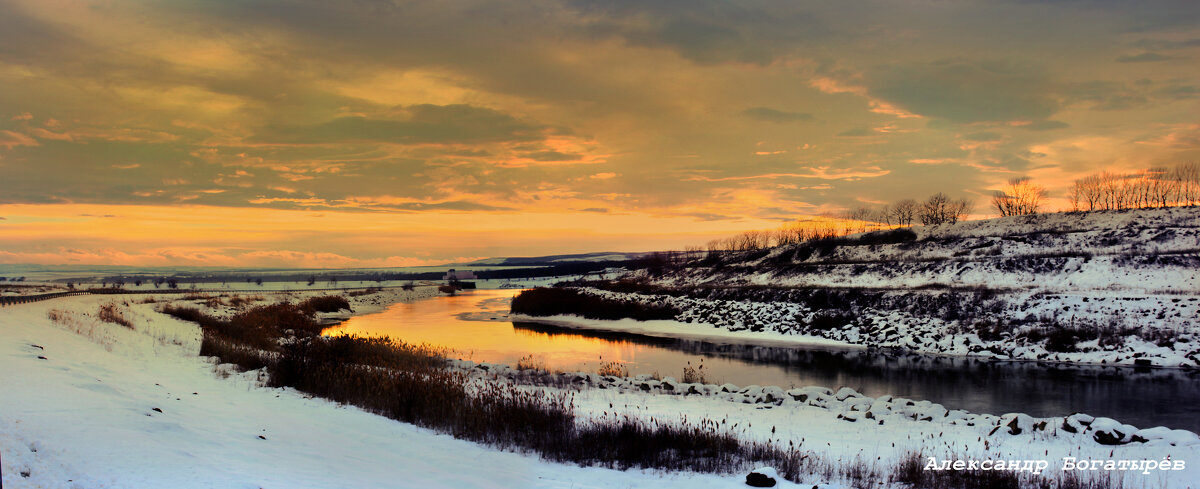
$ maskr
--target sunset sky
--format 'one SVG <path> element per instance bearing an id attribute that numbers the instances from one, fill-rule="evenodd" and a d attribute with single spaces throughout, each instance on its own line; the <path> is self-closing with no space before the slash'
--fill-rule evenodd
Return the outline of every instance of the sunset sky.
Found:
<path id="1" fill-rule="evenodd" d="M 773 228 L 787 219 L 943 192 L 976 200 L 975 216 L 987 217 L 987 196 L 1011 177 L 1027 175 L 1050 190 L 1050 208 L 1059 208 L 1072 179 L 1102 170 L 1128 170 L 1200 159 L 1200 2 L 1192 0 L 922 1 L 439 1 L 120 1 L 0 0 L 0 263 L 337 267 L 423 265 L 483 257 L 676 248 L 743 230 Z"/>

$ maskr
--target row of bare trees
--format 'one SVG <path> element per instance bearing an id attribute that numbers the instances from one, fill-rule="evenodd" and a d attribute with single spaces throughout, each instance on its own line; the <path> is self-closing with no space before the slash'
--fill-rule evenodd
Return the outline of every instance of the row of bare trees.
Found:
<path id="1" fill-rule="evenodd" d="M 858 224 L 844 221 L 833 216 L 820 216 L 811 220 L 801 220 L 790 222 L 774 230 L 755 230 L 745 231 L 736 235 L 710 241 L 704 246 L 704 250 L 711 252 L 722 251 L 744 251 L 762 249 L 771 247 L 798 243 L 811 240 L 829 238 L 854 233 Z"/>
<path id="2" fill-rule="evenodd" d="M 722 239 L 712 240 L 702 247 L 691 247 L 683 252 L 684 256 L 710 252 L 755 250 L 877 230 L 911 226 L 916 222 L 926 225 L 954 223 L 966 218 L 974 204 L 966 198 L 957 199 L 940 192 L 923 201 L 904 199 L 889 205 L 855 208 L 841 214 L 829 214 L 809 219 L 790 222 L 775 230 L 752 230 Z M 1159 167 L 1126 174 L 1103 172 L 1077 180 L 1069 197 L 1072 211 L 1121 209 L 1194 205 L 1200 202 L 1200 162 L 1180 163 L 1173 168 Z M 991 202 L 993 209 L 1002 216 L 1029 215 L 1040 213 L 1047 194 L 1045 188 L 1024 176 L 1008 180 L 1006 187 L 994 193 Z"/>
<path id="3" fill-rule="evenodd" d="M 940 192 L 921 202 L 912 199 L 904 199 L 889 205 L 877 207 L 859 207 L 848 212 L 843 218 L 865 224 L 861 231 L 897 227 L 909 227 L 917 220 L 924 225 L 934 225 L 946 223 L 955 223 L 965 218 L 973 208 L 973 203 L 967 198 L 954 199 Z"/>
<path id="4" fill-rule="evenodd" d="M 1072 211 L 1112 210 L 1154 207 L 1191 206 L 1200 202 L 1200 162 L 1185 162 L 1171 168 L 1159 167 L 1128 173 L 1101 172 L 1076 180 L 1068 197 Z"/>
<path id="5" fill-rule="evenodd" d="M 802 242 L 836 237 L 870 231 L 910 226 L 917 221 L 925 225 L 932 225 L 957 222 L 965 218 L 973 208 L 969 199 L 955 199 L 939 192 L 920 202 L 913 199 L 904 199 L 893 204 L 876 207 L 859 207 L 840 214 L 828 214 L 805 220 L 792 221 L 774 230 L 758 230 L 746 231 L 730 237 L 710 241 L 702 248 L 696 247 L 686 250 L 686 254 L 697 253 L 703 250 L 708 252 L 757 250 L 775 246 L 797 244 Z"/>

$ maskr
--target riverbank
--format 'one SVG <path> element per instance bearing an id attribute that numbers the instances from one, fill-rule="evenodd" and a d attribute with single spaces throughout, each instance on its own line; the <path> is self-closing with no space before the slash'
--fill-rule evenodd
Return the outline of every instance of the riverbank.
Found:
<path id="1" fill-rule="evenodd" d="M 155 304 L 132 304 L 121 308 L 133 328 L 99 320 L 94 313 L 111 298 L 86 296 L 15 306 L 0 312 L 0 372 L 6 372 L 0 391 L 0 476 L 7 488 L 222 488 L 469 487 L 492 488 L 517 487 L 737 487 L 727 478 L 708 475 L 620 471 L 546 463 L 524 455 L 495 450 L 286 389 L 264 388 L 258 372 L 239 373 L 198 356 L 200 334 L 196 325 L 154 312 Z M 50 310 L 60 311 L 58 323 L 48 317 Z"/>
<path id="2" fill-rule="evenodd" d="M 23 373 L 0 395 L 0 440 L 6 480 L 13 487 L 447 487 L 741 487 L 744 474 L 710 475 L 672 471 L 612 470 L 551 463 L 458 440 L 287 389 L 265 388 L 262 371 L 238 373 L 228 365 L 214 365 L 197 356 L 200 338 L 197 326 L 156 312 L 161 303 L 117 303 L 120 314 L 132 327 L 101 320 L 98 313 L 112 298 L 83 296 L 7 308 L 0 317 L 0 371 Z M 805 486 L 844 487 L 866 480 L 884 481 L 883 487 L 896 487 L 895 467 L 915 452 L 936 457 L 1036 457 L 1056 462 L 1059 455 L 1188 461 L 1188 469 L 1153 474 L 1122 473 L 1130 485 L 1169 488 L 1200 477 L 1191 465 L 1198 448 L 1176 441 L 1107 446 L 1089 440 L 1087 432 L 1073 436 L 1033 429 L 1023 434 L 984 433 L 996 427 L 977 417 L 974 425 L 910 418 L 907 401 L 874 399 L 878 412 L 849 409 L 863 396 L 840 396 L 846 392 L 814 391 L 811 398 L 765 403 L 743 401 L 768 391 L 724 392 L 688 396 L 664 393 L 663 383 L 649 379 L 623 379 L 625 387 L 576 382 L 571 378 L 554 385 L 517 385 L 518 389 L 535 389 L 570 396 L 578 420 L 584 422 L 625 417 L 653 425 L 710 420 L 714 429 L 730 432 L 745 440 L 800 447 L 820 460 L 801 480 Z M 234 297 L 194 298 L 189 303 L 214 315 L 234 312 Z M 484 370 L 458 363 L 484 384 L 510 382 L 497 367 Z M 370 310 L 370 299 L 359 299 L 352 307 L 359 313 Z M 936 406 L 913 401 L 927 414 Z M 861 470 L 856 480 L 845 474 L 847 470 Z M 308 296 L 292 295 L 286 297 L 296 302 Z M 852 422 L 846 414 L 863 413 Z"/>
<path id="3" fill-rule="evenodd" d="M 653 310 L 679 324 L 644 326 L 624 322 L 588 322 L 589 327 L 623 330 L 669 330 L 674 334 L 756 338 L 811 343 L 822 341 L 927 354 L 973 356 L 1054 363 L 1200 368 L 1200 334 L 1194 319 L 1200 315 L 1200 282 L 1197 277 L 1200 207 L 1018 216 L 832 238 L 768 248 L 661 259 L 661 265 L 627 274 L 619 280 L 598 280 L 557 291 L 540 291 L 544 296 L 573 294 L 580 311 L 564 311 L 552 301 L 530 298 L 513 312 L 542 317 L 563 325 L 584 323 L 561 314 L 595 317 L 596 310 Z"/>

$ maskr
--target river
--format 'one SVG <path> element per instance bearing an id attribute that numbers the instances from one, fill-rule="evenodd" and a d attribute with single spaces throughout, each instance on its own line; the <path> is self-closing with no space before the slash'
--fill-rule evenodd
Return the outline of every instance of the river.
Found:
<path id="1" fill-rule="evenodd" d="M 684 366 L 700 367 L 708 383 L 775 385 L 786 388 L 815 385 L 836 389 L 844 385 L 870 396 L 891 395 L 940 403 L 948 408 L 995 414 L 1022 412 L 1041 417 L 1062 416 L 1077 412 L 1114 418 L 1141 428 L 1163 426 L 1200 432 L 1200 372 L 1177 369 L 1057 365 L 963 357 L 936 356 L 847 348 L 766 345 L 688 340 L 565 328 L 533 323 L 513 323 L 507 317 L 509 299 L 518 292 L 513 290 L 477 290 L 454 296 L 393 305 L 378 313 L 356 316 L 329 330 L 327 334 L 385 335 L 411 343 L 425 343 L 450 348 L 459 357 L 475 361 L 514 364 L 524 356 L 551 370 L 596 372 L 603 362 L 621 362 L 631 374 L 657 374 L 681 379 Z"/>

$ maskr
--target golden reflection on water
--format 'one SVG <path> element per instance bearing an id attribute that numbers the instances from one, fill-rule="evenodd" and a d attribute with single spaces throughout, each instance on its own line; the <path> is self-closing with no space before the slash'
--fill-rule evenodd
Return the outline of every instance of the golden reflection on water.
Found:
<path id="1" fill-rule="evenodd" d="M 511 290 L 478 290 L 454 296 L 441 297 L 409 303 L 394 304 L 382 312 L 354 317 L 333 328 L 326 330 L 326 334 L 333 335 L 344 333 L 365 336 L 385 335 L 408 343 L 433 345 L 451 349 L 458 357 L 474 361 L 513 364 L 530 354 L 535 362 L 550 370 L 595 372 L 601 363 L 615 361 L 635 367 L 643 360 L 645 347 L 629 341 L 604 339 L 574 334 L 554 334 L 517 328 L 505 318 L 508 312 L 507 300 L 517 293 Z M 468 320 L 460 318 L 460 314 L 482 309 L 485 313 L 476 315 L 486 320 Z M 680 375 L 664 371 L 663 375 Z M 680 360 L 680 368 L 687 362 Z"/>
<path id="2" fill-rule="evenodd" d="M 452 297 L 441 297 L 391 306 L 382 312 L 355 317 L 330 330 L 326 334 L 386 335 L 405 342 L 445 347 L 459 353 L 455 356 L 479 362 L 515 364 L 525 355 L 549 370 L 597 372 L 602 362 L 619 361 L 634 375 L 654 373 L 681 378 L 684 365 L 703 363 L 708 382 L 719 383 L 774 385 L 784 387 L 818 385 L 834 388 L 847 385 L 871 397 L 886 394 L 936 401 L 952 409 L 965 409 L 975 412 L 1024 412 L 1037 416 L 1060 416 L 1078 410 L 1122 420 L 1133 424 L 1164 425 L 1200 431 L 1200 382 L 1182 372 L 1158 371 L 1154 375 L 1172 377 L 1151 383 L 1137 377 L 1131 369 L 1121 370 L 1129 379 L 1111 379 L 1101 374 L 1104 367 L 1079 367 L 1069 371 L 1025 363 L 996 363 L 977 358 L 931 357 L 913 354 L 775 346 L 716 344 L 595 332 L 580 334 L 570 330 L 526 324 L 515 325 L 507 318 L 508 300 L 518 292 L 511 290 L 479 290 Z"/>

